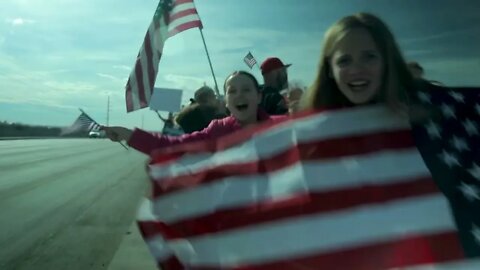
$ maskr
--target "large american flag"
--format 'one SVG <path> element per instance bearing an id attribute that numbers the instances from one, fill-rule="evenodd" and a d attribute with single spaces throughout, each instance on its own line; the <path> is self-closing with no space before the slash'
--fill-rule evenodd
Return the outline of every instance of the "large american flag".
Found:
<path id="1" fill-rule="evenodd" d="M 380 105 L 349 108 L 303 115 L 279 124 L 268 124 L 248 130 L 243 130 L 217 141 L 183 145 L 154 153 L 148 170 L 153 184 L 151 197 L 145 200 L 139 212 L 138 223 L 148 247 L 162 269 L 456 269 L 480 269 L 480 262 L 474 258 L 480 257 L 479 138 L 480 99 L 476 91 L 441 89 L 436 92 L 421 92 L 420 97 L 423 102 L 439 106 L 442 115 L 424 124 L 412 124 Z"/>
<path id="2" fill-rule="evenodd" d="M 183 31 L 196 27 L 201 28 L 203 27 L 194 4 L 193 0 L 161 0 L 157 8 L 138 54 L 135 66 L 128 79 L 126 87 L 126 102 L 127 112 L 134 111 L 148 106 L 153 90 L 163 49 L 164 43 L 169 38 Z"/>

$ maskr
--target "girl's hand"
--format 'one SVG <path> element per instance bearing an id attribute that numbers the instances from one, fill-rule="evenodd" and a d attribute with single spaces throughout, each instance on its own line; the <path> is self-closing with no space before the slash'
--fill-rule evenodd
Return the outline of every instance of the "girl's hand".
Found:
<path id="1" fill-rule="evenodd" d="M 133 131 L 124 127 L 113 126 L 111 127 L 102 126 L 101 129 L 105 131 L 106 137 L 115 142 L 119 141 L 123 141 L 123 140 L 128 142 L 130 138 Z"/>

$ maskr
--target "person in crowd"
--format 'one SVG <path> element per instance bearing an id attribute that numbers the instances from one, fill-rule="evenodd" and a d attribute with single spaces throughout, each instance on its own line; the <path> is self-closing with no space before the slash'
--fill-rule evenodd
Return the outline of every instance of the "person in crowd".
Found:
<path id="1" fill-rule="evenodd" d="M 304 93 L 304 91 L 301 86 L 297 85 L 292 85 L 294 86 L 290 87 L 288 91 L 286 96 L 286 100 L 289 112 L 289 114 L 293 114 L 299 111 L 300 109 L 300 101 Z"/>
<path id="2" fill-rule="evenodd" d="M 288 108 L 284 98 L 281 93 L 282 90 L 286 90 L 288 87 L 288 75 L 287 68 L 292 65 L 290 64 L 285 65 L 279 58 L 275 57 L 269 57 L 262 63 L 260 68 L 263 76 L 264 82 L 262 89 L 263 99 L 262 97 L 261 107 L 268 113 L 272 115 L 279 115 L 288 113 Z"/>
<path id="3" fill-rule="evenodd" d="M 213 89 L 205 85 L 195 91 L 193 100 L 194 102 L 195 103 L 204 105 L 217 106 L 218 102 L 217 98 Z"/>
<path id="4" fill-rule="evenodd" d="M 164 124 L 164 128 L 174 128 L 174 114 L 171 112 L 169 112 L 167 118 L 162 117 L 160 113 L 157 111 L 156 110 L 157 115 L 159 118 Z"/>
<path id="5" fill-rule="evenodd" d="M 412 61 L 407 64 L 407 65 L 413 77 L 419 79 L 423 79 L 424 74 L 424 70 L 422 66 L 417 62 L 413 61 Z"/>
<path id="6" fill-rule="evenodd" d="M 194 94 L 194 98 L 190 99 L 191 103 L 192 104 L 196 103 L 197 104 L 203 105 L 212 106 L 217 108 L 217 113 L 220 114 L 227 114 L 225 104 L 221 97 L 217 97 L 213 89 L 205 85 L 200 88 L 196 90 Z"/>
<path id="7" fill-rule="evenodd" d="M 435 85 L 440 86 L 444 86 L 443 83 L 440 82 L 435 80 L 428 80 L 424 79 L 424 69 L 418 62 L 412 61 L 407 63 L 407 65 L 413 77 L 417 79 L 424 80 L 429 83 Z"/>
<path id="8" fill-rule="evenodd" d="M 418 97 L 419 91 L 443 90 L 442 88 L 414 78 L 411 73 L 392 34 L 386 25 L 376 16 L 365 13 L 361 13 L 345 17 L 332 26 L 326 33 L 318 70 L 314 83 L 306 93 L 303 102 L 303 109 L 310 110 L 363 106 L 373 104 L 383 104 L 399 116 L 407 118 L 414 127 L 422 127 L 440 115 L 438 109 L 425 103 L 421 103 Z M 449 198 L 464 196 L 458 193 L 458 176 L 453 170 L 443 169 L 437 169 L 448 167 L 437 155 L 432 154 L 438 142 L 420 135 L 414 139 L 420 153 L 431 173 L 436 185 Z M 473 218 L 478 213 L 472 213 L 468 205 L 457 204 L 450 204 L 455 219 L 467 215 Z M 465 242 L 464 251 L 468 254 L 475 254 L 472 244 Z M 412 131 L 412 135 L 418 134 Z"/>
<path id="9" fill-rule="evenodd" d="M 186 107 L 179 112 L 175 119 L 175 121 L 182 129 L 185 133 L 191 133 L 197 131 L 201 131 L 209 125 L 212 120 L 216 119 L 220 119 L 226 117 L 227 115 L 218 113 L 218 109 L 214 106 L 203 104 L 198 104 L 194 103 Z"/>
<path id="10" fill-rule="evenodd" d="M 107 137 L 113 141 L 120 141 L 125 140 L 132 147 L 146 154 L 150 154 L 154 150 L 159 148 L 172 146 L 183 143 L 213 139 L 232 133 L 238 130 L 261 122 L 270 121 L 281 121 L 288 116 L 270 116 L 264 110 L 259 108 L 262 96 L 258 82 L 252 74 L 245 71 L 237 71 L 228 76 L 224 84 L 224 90 L 226 102 L 226 106 L 232 115 L 221 119 L 215 119 L 203 130 L 175 137 L 152 133 L 147 132 L 137 128 L 132 130 L 122 127 L 102 127 L 106 132 Z"/>

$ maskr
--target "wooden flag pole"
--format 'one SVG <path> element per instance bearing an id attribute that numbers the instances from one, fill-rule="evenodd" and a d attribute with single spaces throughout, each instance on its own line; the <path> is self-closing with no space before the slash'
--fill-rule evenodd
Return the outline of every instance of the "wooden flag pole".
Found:
<path id="1" fill-rule="evenodd" d="M 202 28 L 199 28 L 204 46 L 207 57 L 210 67 L 211 71 L 214 81 L 215 85 L 215 89 L 217 96 L 220 96 L 220 92 L 219 91 L 218 86 L 214 72 L 211 61 L 207 47 L 203 33 Z"/>

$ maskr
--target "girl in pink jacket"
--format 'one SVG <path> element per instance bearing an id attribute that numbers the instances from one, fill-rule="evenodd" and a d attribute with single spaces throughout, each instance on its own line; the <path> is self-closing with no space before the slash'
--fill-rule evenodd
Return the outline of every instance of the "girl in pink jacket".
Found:
<path id="1" fill-rule="evenodd" d="M 173 146 L 178 144 L 192 142 L 217 138 L 234 132 L 242 128 L 266 121 L 270 120 L 279 121 L 288 117 L 284 115 L 270 116 L 260 109 L 261 95 L 258 82 L 252 74 L 244 71 L 236 71 L 227 77 L 224 86 L 226 105 L 232 116 L 214 120 L 203 130 L 180 136 L 169 136 L 156 133 L 151 133 L 137 128 L 133 130 L 122 127 L 104 127 L 107 137 L 114 141 L 118 141 L 125 140 L 132 147 L 148 155 L 154 150 L 160 148 Z"/>

